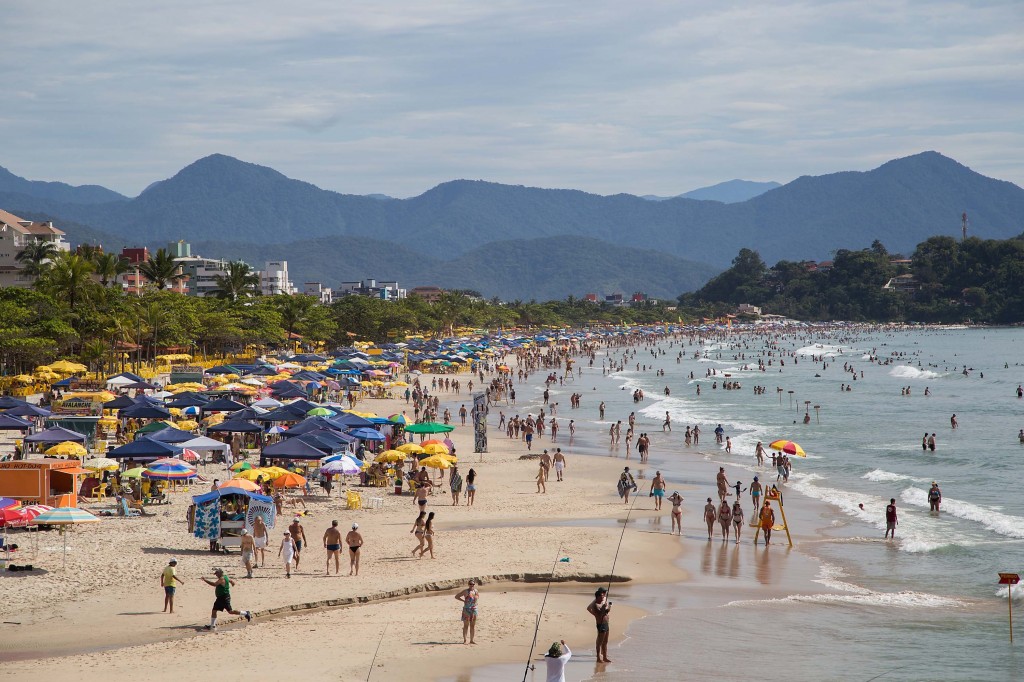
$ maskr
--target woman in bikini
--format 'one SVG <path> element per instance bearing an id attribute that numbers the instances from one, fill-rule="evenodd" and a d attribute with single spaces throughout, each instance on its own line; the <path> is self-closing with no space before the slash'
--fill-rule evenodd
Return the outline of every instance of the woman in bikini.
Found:
<path id="1" fill-rule="evenodd" d="M 728 501 L 723 500 L 718 510 L 718 519 L 722 529 L 723 543 L 728 541 L 730 533 L 730 527 L 732 524 L 732 512 Z"/>
<path id="2" fill-rule="evenodd" d="M 676 491 L 668 498 L 672 505 L 671 515 L 672 527 L 672 531 L 681 535 L 681 504 L 684 498 Z"/>
<path id="3" fill-rule="evenodd" d="M 467 506 L 472 506 L 474 501 L 476 489 L 475 478 L 476 480 L 476 472 L 472 467 L 467 474 L 465 481 L 466 481 L 466 490 Z"/>
<path id="4" fill-rule="evenodd" d="M 463 630 L 464 644 L 475 644 L 475 627 L 478 609 L 479 592 L 476 588 L 476 581 L 471 579 L 467 588 L 456 595 L 455 599 L 463 603 L 461 618 L 463 625 Z"/>
<path id="5" fill-rule="evenodd" d="M 427 517 L 426 520 L 423 533 L 423 537 L 426 543 L 426 549 L 425 551 L 430 553 L 432 559 L 434 559 L 434 538 L 435 532 L 433 526 L 434 512 L 430 512 Z M 420 555 L 421 559 L 425 552 L 422 549 Z"/>
<path id="6" fill-rule="evenodd" d="M 536 477 L 537 487 L 537 493 L 546 493 L 545 476 L 546 478 L 546 469 L 542 461 L 541 463 Z"/>
<path id="7" fill-rule="evenodd" d="M 418 541 L 418 546 L 411 551 L 414 556 L 418 551 L 421 557 L 424 550 L 424 545 L 425 541 L 424 536 L 424 532 L 426 512 L 421 510 L 414 523 L 414 527 L 410 531 L 410 533 L 414 533 Z"/>
<path id="8" fill-rule="evenodd" d="M 735 536 L 735 544 L 739 544 L 741 531 L 743 523 L 744 517 L 741 503 L 738 498 L 733 504 L 732 509 L 732 519 Z"/>

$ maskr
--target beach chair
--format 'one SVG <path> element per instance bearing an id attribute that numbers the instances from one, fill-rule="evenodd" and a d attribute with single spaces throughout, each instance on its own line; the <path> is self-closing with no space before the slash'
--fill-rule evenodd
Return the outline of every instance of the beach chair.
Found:
<path id="1" fill-rule="evenodd" d="M 121 508 L 123 516 L 127 518 L 140 517 L 142 514 L 141 510 L 137 509 L 131 508 L 128 504 L 127 498 L 122 497 L 120 500 Z"/>
<path id="2" fill-rule="evenodd" d="M 107 493 L 108 484 L 104 483 L 99 483 L 93 490 L 91 494 L 92 498 L 96 501 L 104 500 L 107 498 L 106 491 Z"/>
<path id="3" fill-rule="evenodd" d="M 346 509 L 353 510 L 362 509 L 362 495 L 357 491 L 346 491 Z"/>

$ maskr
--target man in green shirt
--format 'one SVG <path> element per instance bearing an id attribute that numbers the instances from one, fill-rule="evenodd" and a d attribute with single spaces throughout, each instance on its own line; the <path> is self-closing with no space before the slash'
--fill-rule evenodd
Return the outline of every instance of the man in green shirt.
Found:
<path id="1" fill-rule="evenodd" d="M 230 588 L 235 585 L 235 581 L 225 574 L 222 569 L 218 568 L 214 569 L 216 580 L 212 581 L 204 576 L 202 579 L 205 583 L 215 588 L 215 601 L 211 613 L 211 623 L 204 628 L 208 630 L 216 630 L 217 615 L 219 611 L 225 611 L 232 615 L 242 615 L 250 622 L 252 618 L 250 610 L 242 611 L 234 610 L 231 605 L 230 592 Z"/>

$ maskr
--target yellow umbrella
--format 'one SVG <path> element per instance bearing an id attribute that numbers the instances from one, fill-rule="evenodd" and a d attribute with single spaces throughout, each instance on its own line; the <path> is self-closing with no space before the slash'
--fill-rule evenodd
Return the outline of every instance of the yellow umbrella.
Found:
<path id="1" fill-rule="evenodd" d="M 263 470 L 256 468 L 258 469 L 250 469 L 239 472 L 234 475 L 234 477 L 251 481 L 255 481 L 261 477 L 265 480 L 269 480 L 270 478 Z"/>
<path id="2" fill-rule="evenodd" d="M 32 376 L 23 374 L 12 377 L 11 380 L 15 382 L 27 384 L 31 384 L 36 382 L 36 378 Z"/>
<path id="3" fill-rule="evenodd" d="M 425 452 L 423 448 L 418 445 L 414 443 L 406 443 L 394 449 L 409 455 L 423 454 Z"/>
<path id="4" fill-rule="evenodd" d="M 196 421 L 192 420 L 182 420 L 176 424 L 177 428 L 187 431 L 192 431 L 198 429 L 199 425 Z"/>
<path id="5" fill-rule="evenodd" d="M 120 465 L 116 460 L 105 458 L 95 458 L 83 462 L 82 467 L 88 469 L 96 471 L 107 470 L 117 470 Z"/>
<path id="6" fill-rule="evenodd" d="M 203 425 L 210 426 L 221 423 L 226 419 L 226 415 L 223 413 L 215 413 L 203 419 L 202 422 Z"/>
<path id="7" fill-rule="evenodd" d="M 439 456 L 432 456 L 419 461 L 420 466 L 437 469 L 448 469 L 453 465 L 446 459 Z"/>
<path id="8" fill-rule="evenodd" d="M 261 470 L 265 475 L 264 477 L 274 480 L 286 474 L 290 473 L 288 470 L 277 466 L 263 467 Z"/>
<path id="9" fill-rule="evenodd" d="M 54 445 L 46 450 L 44 454 L 53 455 L 71 456 L 80 457 L 86 455 L 88 450 L 80 444 L 72 441 L 67 441 Z"/>
<path id="10" fill-rule="evenodd" d="M 407 457 L 406 453 L 396 450 L 386 450 L 378 455 L 374 460 L 378 462 L 398 462 L 403 461 Z"/>
<path id="11" fill-rule="evenodd" d="M 65 360 L 60 360 L 53 363 L 49 366 L 52 371 L 65 374 L 70 374 L 78 372 L 83 372 L 87 371 L 87 367 L 79 363 L 76 363 Z"/>
<path id="12" fill-rule="evenodd" d="M 434 443 L 426 445 L 422 448 L 424 453 L 434 456 L 435 455 L 449 455 L 449 449 L 441 443 Z"/>

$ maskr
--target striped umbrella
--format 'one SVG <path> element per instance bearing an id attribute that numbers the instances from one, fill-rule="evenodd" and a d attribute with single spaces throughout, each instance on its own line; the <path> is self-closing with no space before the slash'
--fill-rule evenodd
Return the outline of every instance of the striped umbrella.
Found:
<path id="1" fill-rule="evenodd" d="M 407 424 L 407 420 L 405 416 L 399 413 L 388 416 L 388 420 L 394 423 L 398 424 L 403 425 Z"/>
<path id="2" fill-rule="evenodd" d="M 183 449 L 181 455 L 181 459 L 188 463 L 195 462 L 199 460 L 199 456 L 197 452 L 193 450 L 189 449 Z"/>
<path id="3" fill-rule="evenodd" d="M 117 470 L 120 465 L 118 461 L 107 458 L 94 458 L 86 461 L 82 464 L 83 468 L 95 471 L 110 470 Z"/>
<path id="4" fill-rule="evenodd" d="M 0 497 L 0 510 L 11 508 L 16 508 L 21 506 L 21 501 L 11 498 L 4 497 Z"/>
<path id="5" fill-rule="evenodd" d="M 769 448 L 775 450 L 780 451 L 784 453 L 802 457 L 806 456 L 804 449 L 798 444 L 792 441 L 786 440 L 777 440 L 770 443 Z"/>
<path id="6" fill-rule="evenodd" d="M 359 473 L 360 467 L 350 458 L 346 457 L 342 457 L 338 459 L 327 463 L 320 467 L 321 473 L 328 474 L 354 475 Z"/>
<path id="7" fill-rule="evenodd" d="M 73 526 L 78 524 L 98 522 L 98 518 L 87 511 L 73 507 L 61 507 L 44 511 L 29 522 L 34 525 L 61 526 Z M 66 567 L 67 532 L 63 533 L 64 540 L 63 551 L 63 566 Z"/>
<path id="8" fill-rule="evenodd" d="M 188 480 L 198 475 L 195 469 L 182 460 L 174 458 L 159 459 L 150 464 L 143 473 L 142 476 L 149 479 L 170 480 Z"/>

